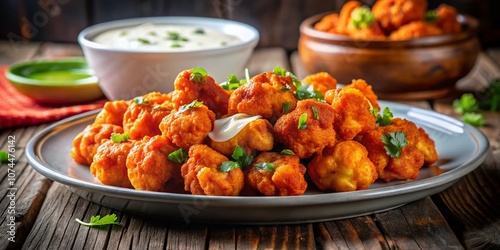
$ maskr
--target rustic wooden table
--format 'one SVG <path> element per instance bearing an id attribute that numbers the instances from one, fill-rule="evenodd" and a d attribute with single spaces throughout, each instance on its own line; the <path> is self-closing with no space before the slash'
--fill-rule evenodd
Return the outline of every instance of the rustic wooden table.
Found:
<path id="1" fill-rule="evenodd" d="M 271 249 L 275 248 L 286 249 L 447 249 L 500 248 L 500 112 L 484 112 L 488 126 L 479 128 L 489 139 L 491 150 L 485 162 L 445 191 L 382 213 L 333 221 L 292 225 L 277 225 L 255 226 L 173 223 L 152 221 L 141 217 L 113 210 L 88 201 L 71 192 L 67 187 L 42 176 L 31 167 L 24 156 L 24 148 L 33 135 L 49 125 L 21 127 L 0 131 L 0 149 L 6 150 L 9 135 L 16 135 L 16 162 L 15 231 L 14 242 L 9 241 L 9 229 L 7 216 L 12 205 L 7 187 L 7 165 L 3 164 L 0 172 L 1 218 L 0 249 L 216 249 Z M 0 45 L 0 66 L 31 58 L 59 56 L 81 55 L 80 46 L 73 44 L 29 43 L 14 44 L 4 41 Z M 289 55 L 281 48 L 262 48 L 255 51 L 247 67 L 256 72 L 268 71 L 278 65 L 290 69 L 300 78 L 306 74 L 295 52 Z M 457 85 L 460 91 L 474 91 L 500 74 L 498 66 L 500 52 L 492 50 L 483 52 L 480 56 L 477 65 L 470 74 Z M 88 228 L 75 222 L 76 217 L 87 222 L 92 215 L 117 213 L 121 225 L 99 228 Z M 404 103 L 455 116 L 451 104 L 455 97 L 430 101 L 413 101 Z"/>

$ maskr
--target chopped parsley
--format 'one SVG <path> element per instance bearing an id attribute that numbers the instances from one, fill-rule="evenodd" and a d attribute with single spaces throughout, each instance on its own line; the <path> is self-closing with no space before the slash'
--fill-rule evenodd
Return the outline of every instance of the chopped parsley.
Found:
<path id="1" fill-rule="evenodd" d="M 259 172 L 268 171 L 273 172 L 275 169 L 275 164 L 267 162 L 261 162 L 259 163 L 254 164 L 254 165 Z"/>
<path id="2" fill-rule="evenodd" d="M 307 113 L 303 113 L 299 118 L 298 127 L 299 130 L 306 129 L 308 127 L 307 122 Z"/>
<path id="3" fill-rule="evenodd" d="M 149 101 L 143 97 L 137 97 L 133 98 L 134 103 L 139 105 L 144 104 L 149 104 Z"/>
<path id="4" fill-rule="evenodd" d="M 392 124 L 392 121 L 393 115 L 389 108 L 387 107 L 385 107 L 381 116 L 378 110 L 379 109 L 373 108 L 371 111 L 375 118 L 376 119 L 376 123 L 380 126 L 384 126 Z"/>
<path id="5" fill-rule="evenodd" d="M 194 34 L 204 35 L 205 34 L 205 30 L 201 28 L 198 28 L 194 30 L 193 33 Z"/>
<path id="6" fill-rule="evenodd" d="M 112 133 L 111 136 L 111 140 L 116 143 L 120 143 L 126 141 L 130 139 L 129 135 L 126 133 L 121 134 L 119 133 Z"/>
<path id="7" fill-rule="evenodd" d="M 318 107 L 316 106 L 312 106 L 313 115 L 314 119 L 319 120 L 319 118 Z"/>
<path id="8" fill-rule="evenodd" d="M 288 113 L 291 107 L 291 102 L 285 102 L 283 103 L 282 104 L 282 113 L 284 114 Z"/>
<path id="9" fill-rule="evenodd" d="M 280 153 L 280 154 L 285 155 L 295 155 L 295 154 L 292 150 L 288 149 L 283 149 Z"/>
<path id="10" fill-rule="evenodd" d="M 9 162 L 9 156 L 7 152 L 2 150 L 0 150 L 0 163 L 4 163 Z"/>
<path id="11" fill-rule="evenodd" d="M 236 75 L 234 74 L 230 74 L 227 81 L 220 83 L 221 87 L 229 91 L 235 90 L 236 89 L 240 86 L 247 82 L 247 80 L 245 79 L 238 80 Z"/>
<path id="12" fill-rule="evenodd" d="M 188 157 L 188 155 L 187 151 L 182 148 L 179 149 L 173 152 L 168 155 L 168 160 L 175 163 L 180 164 L 181 164 L 185 163 Z"/>
<path id="13" fill-rule="evenodd" d="M 375 21 L 375 17 L 371 10 L 368 6 L 363 6 L 361 7 L 355 8 L 351 13 L 351 24 L 358 29 L 360 29 L 368 27 Z"/>
<path id="14" fill-rule="evenodd" d="M 186 42 L 190 40 L 185 37 L 183 37 L 177 32 L 169 31 L 168 33 L 167 31 L 167 36 L 166 38 L 167 40 L 178 41 Z"/>
<path id="15" fill-rule="evenodd" d="M 219 171 L 224 172 L 228 172 L 236 168 L 240 168 L 244 170 L 250 166 L 254 158 L 255 157 L 251 154 L 247 154 L 245 148 L 244 148 L 240 146 L 236 146 L 233 152 L 232 157 L 235 161 L 226 161 L 222 163 L 219 167 Z"/>
<path id="16" fill-rule="evenodd" d="M 426 11 L 425 15 L 424 20 L 428 22 L 436 22 L 438 20 L 437 11 L 435 10 L 429 10 L 427 11 Z"/>
<path id="17" fill-rule="evenodd" d="M 208 75 L 206 70 L 202 68 L 198 68 L 192 68 L 191 70 L 192 72 L 190 76 L 190 79 L 193 81 L 200 83 L 204 82 L 205 77 Z"/>
<path id="18" fill-rule="evenodd" d="M 195 100 L 191 102 L 192 103 L 182 105 L 178 110 L 177 113 L 178 114 L 182 113 L 188 110 L 197 107 L 199 107 L 204 104 L 203 103 L 202 101 Z"/>
<path id="19" fill-rule="evenodd" d="M 116 214 L 109 214 L 102 217 L 102 219 L 100 215 L 94 216 L 91 217 L 90 222 L 86 223 L 77 218 L 77 219 L 74 220 L 76 221 L 82 225 L 91 227 L 108 225 L 119 224 Z"/>
<path id="20" fill-rule="evenodd" d="M 397 158 L 401 157 L 401 153 L 403 148 L 407 145 L 407 137 L 405 133 L 401 131 L 397 131 L 399 132 L 388 132 L 387 134 L 383 134 L 381 138 L 382 142 L 386 145 L 384 145 L 384 149 L 386 150 L 387 155 L 388 155 L 392 158 Z"/>
<path id="21" fill-rule="evenodd" d="M 151 44 L 151 41 L 145 38 L 139 38 L 137 39 L 140 43 L 145 44 Z"/>

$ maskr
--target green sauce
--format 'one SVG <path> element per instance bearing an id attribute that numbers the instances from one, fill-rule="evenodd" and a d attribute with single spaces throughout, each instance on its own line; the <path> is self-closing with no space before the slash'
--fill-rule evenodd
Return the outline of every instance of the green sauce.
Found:
<path id="1" fill-rule="evenodd" d="M 93 76 L 87 72 L 80 72 L 68 70 L 60 70 L 58 71 L 34 72 L 26 76 L 28 78 L 39 80 L 59 81 L 72 80 L 77 80 L 87 78 L 91 76 Z"/>

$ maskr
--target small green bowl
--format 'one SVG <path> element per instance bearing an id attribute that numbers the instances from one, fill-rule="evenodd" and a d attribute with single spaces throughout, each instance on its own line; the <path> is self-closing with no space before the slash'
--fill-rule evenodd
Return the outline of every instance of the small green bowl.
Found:
<path id="1" fill-rule="evenodd" d="M 21 62 L 13 64 L 9 67 L 5 74 L 8 80 L 15 86 L 18 91 L 39 103 L 43 104 L 62 105 L 77 104 L 99 99 L 103 94 L 98 84 L 98 79 L 94 74 L 93 70 L 87 65 L 86 60 L 82 57 L 73 57 L 50 60 L 34 60 Z"/>

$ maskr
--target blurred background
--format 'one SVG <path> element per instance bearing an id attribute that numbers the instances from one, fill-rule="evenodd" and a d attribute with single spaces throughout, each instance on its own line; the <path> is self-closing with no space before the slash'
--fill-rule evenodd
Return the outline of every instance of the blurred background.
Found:
<path id="1" fill-rule="evenodd" d="M 290 51 L 296 50 L 299 34 L 299 25 L 306 18 L 312 15 L 328 11 L 338 11 L 346 1 L 342 0 L 184 0 L 122 0 L 118 1 L 100 0 L 2 0 L 0 4 L 0 39 L 14 41 L 42 41 L 76 43 L 78 34 L 83 28 L 98 23 L 118 19 L 151 16 L 198 16 L 230 19 L 247 23 L 257 28 L 261 32 L 261 37 L 258 47 L 267 47 L 280 46 Z M 480 23 L 478 35 L 483 49 L 494 47 L 500 47 L 500 0 L 449 0 L 445 1 L 429 0 L 429 8 L 436 8 L 439 4 L 444 3 L 454 6 L 460 13 L 470 15 L 478 19 Z M 375 0 L 367 0 L 362 2 L 371 6 Z"/>

